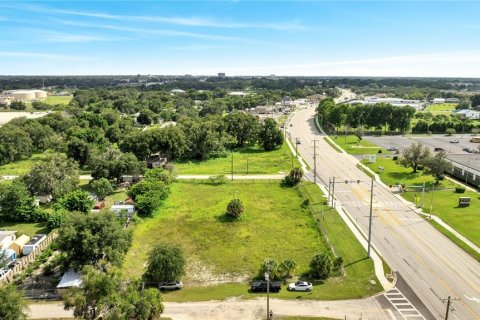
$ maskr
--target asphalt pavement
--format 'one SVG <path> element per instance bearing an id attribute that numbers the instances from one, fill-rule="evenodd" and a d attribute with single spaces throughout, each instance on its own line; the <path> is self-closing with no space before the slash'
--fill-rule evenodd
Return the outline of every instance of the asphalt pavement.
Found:
<path id="1" fill-rule="evenodd" d="M 442 300 L 449 296 L 459 299 L 452 304 L 455 310 L 450 313 L 450 319 L 473 320 L 480 320 L 480 264 L 435 229 L 414 211 L 409 205 L 395 196 L 381 184 L 374 182 L 372 238 L 374 246 L 386 260 L 393 270 L 400 272 L 405 282 L 425 305 L 430 314 L 421 314 L 426 319 L 443 319 L 446 307 Z M 352 217 L 363 232 L 367 235 L 370 197 L 370 177 L 356 167 L 358 160 L 351 155 L 339 153 L 329 146 L 317 130 L 314 123 L 314 108 L 308 108 L 297 112 L 291 119 L 292 127 L 288 127 L 290 136 L 302 138 L 302 144 L 298 146 L 299 152 L 312 169 L 313 167 L 313 140 L 317 140 L 317 175 L 328 188 L 329 177 L 336 177 L 335 198 Z M 353 181 L 360 180 L 360 183 L 345 183 L 344 180 Z"/>

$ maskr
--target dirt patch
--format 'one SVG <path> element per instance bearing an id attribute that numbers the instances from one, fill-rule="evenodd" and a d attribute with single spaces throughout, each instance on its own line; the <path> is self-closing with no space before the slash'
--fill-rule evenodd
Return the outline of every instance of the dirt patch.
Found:
<path id="1" fill-rule="evenodd" d="M 197 260 L 189 260 L 187 264 L 186 271 L 185 283 L 204 286 L 214 286 L 220 284 L 236 282 L 237 283 L 242 283 L 248 281 L 251 277 L 247 274 L 222 273 L 222 274 L 215 273 L 213 267 L 209 266 L 204 263 Z"/>

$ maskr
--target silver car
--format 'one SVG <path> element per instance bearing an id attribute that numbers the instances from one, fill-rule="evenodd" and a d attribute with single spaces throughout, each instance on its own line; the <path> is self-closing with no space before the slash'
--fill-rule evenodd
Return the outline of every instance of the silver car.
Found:
<path id="1" fill-rule="evenodd" d="M 170 282 L 165 282 L 159 283 L 158 288 L 161 290 L 180 290 L 183 286 L 183 285 L 182 281 L 168 281 Z"/>
<path id="2" fill-rule="evenodd" d="M 310 292 L 313 288 L 313 284 L 305 281 L 297 281 L 299 282 L 289 284 L 288 289 L 290 291 L 301 291 Z"/>

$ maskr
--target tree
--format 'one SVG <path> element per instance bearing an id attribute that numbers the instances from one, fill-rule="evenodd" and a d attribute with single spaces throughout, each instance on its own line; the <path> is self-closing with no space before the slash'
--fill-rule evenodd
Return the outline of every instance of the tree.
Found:
<path id="1" fill-rule="evenodd" d="M 86 266 L 82 272 L 82 286 L 69 289 L 63 297 L 65 310 L 73 309 L 74 317 L 85 319 L 96 319 L 115 320 L 119 319 L 142 320 L 148 320 L 159 319 L 163 309 L 162 298 L 159 290 L 154 288 L 142 290 L 140 284 L 136 281 L 130 281 L 123 279 L 117 270 L 110 270 L 106 272 L 96 269 L 91 266 Z"/>
<path id="2" fill-rule="evenodd" d="M 426 173 L 431 174 L 434 176 L 436 185 L 443 177 L 445 172 L 451 172 L 452 168 L 452 166 L 451 162 L 447 160 L 447 155 L 445 151 L 439 151 L 432 157 L 430 159 L 426 164 L 426 169 L 427 167 Z"/>
<path id="3" fill-rule="evenodd" d="M 413 169 L 413 173 L 416 173 L 419 165 L 424 165 L 429 161 L 431 157 L 431 153 L 430 148 L 420 143 L 413 143 L 410 147 L 404 148 L 401 152 L 400 163 L 406 167 L 410 167 Z"/>
<path id="4" fill-rule="evenodd" d="M 62 208 L 69 211 L 76 211 L 84 213 L 89 213 L 91 210 L 94 202 L 92 198 L 90 197 L 89 193 L 83 190 L 75 190 L 66 194 L 60 199 L 58 201 L 55 205 L 57 207 Z"/>
<path id="5" fill-rule="evenodd" d="M 12 162 L 29 158 L 32 154 L 33 150 L 33 146 L 32 141 L 28 133 L 19 127 L 8 124 L 0 127 L 0 165 L 6 164 Z"/>
<path id="6" fill-rule="evenodd" d="M 161 191 L 151 190 L 137 196 L 136 195 L 135 202 L 138 215 L 143 217 L 152 216 L 156 209 L 158 209 L 162 204 L 164 199 L 162 199 L 163 195 Z"/>
<path id="7" fill-rule="evenodd" d="M 16 289 L 14 285 L 9 284 L 7 285 L 0 285 L 0 319 L 5 320 L 24 320 L 28 319 L 28 313 L 29 309 L 28 304 L 25 299 L 22 293 Z"/>
<path id="8" fill-rule="evenodd" d="M 283 261 L 282 262 L 279 267 L 280 269 L 281 274 L 283 278 L 290 278 L 292 274 L 295 270 L 297 266 L 297 264 L 294 260 L 288 259 L 287 259 Z"/>
<path id="9" fill-rule="evenodd" d="M 355 131 L 355 136 L 357 137 L 358 141 L 359 144 L 362 140 L 363 136 L 363 130 L 361 128 L 357 128 Z"/>
<path id="10" fill-rule="evenodd" d="M 259 127 L 258 122 L 255 117 L 249 114 L 241 112 L 233 112 L 224 117 L 224 121 L 226 128 L 226 132 L 235 138 L 237 147 L 242 147 L 246 145 L 251 145 L 256 143 L 258 139 L 258 135 Z"/>
<path id="11" fill-rule="evenodd" d="M 77 186 L 79 182 L 78 164 L 73 159 L 68 159 L 66 155 L 62 154 L 51 154 L 43 161 L 34 165 L 28 173 L 22 178 L 28 190 L 33 194 L 40 195 L 46 195 L 51 194 L 53 198 L 57 199 L 69 192 L 73 191 Z"/>
<path id="12" fill-rule="evenodd" d="M 238 219 L 243 212 L 244 211 L 244 207 L 242 201 L 239 199 L 233 199 L 228 203 L 227 208 L 227 213 L 232 217 L 236 219 Z"/>
<path id="13" fill-rule="evenodd" d="M 283 135 L 281 131 L 277 126 L 276 120 L 267 117 L 261 127 L 259 135 L 259 139 L 262 146 L 264 150 L 269 151 L 273 150 L 279 147 L 283 144 Z"/>
<path id="14" fill-rule="evenodd" d="M 106 196 L 110 195 L 114 192 L 112 185 L 108 179 L 104 178 L 99 178 L 101 179 L 90 181 L 90 186 L 93 192 L 97 195 L 99 199 L 103 200 Z"/>
<path id="15" fill-rule="evenodd" d="M 83 266 L 89 264 L 93 265 L 98 264 L 101 259 L 115 265 L 120 264 L 131 243 L 131 234 L 130 230 L 124 229 L 122 224 L 119 219 L 115 217 L 113 213 L 109 212 L 101 212 L 94 215 L 88 215 L 77 213 L 70 214 L 59 230 L 58 244 L 60 250 L 64 252 L 71 267 L 78 270 Z"/>
<path id="16" fill-rule="evenodd" d="M 155 113 L 148 109 L 145 109 L 140 112 L 137 118 L 137 121 L 139 124 L 148 125 L 152 124 L 155 120 Z"/>
<path id="17" fill-rule="evenodd" d="M 294 186 L 298 184 L 301 180 L 303 176 L 303 173 L 301 169 L 297 167 L 295 168 L 293 168 L 287 176 L 286 175 L 283 181 L 287 186 Z"/>
<path id="18" fill-rule="evenodd" d="M 327 253 L 320 253 L 315 255 L 312 259 L 310 263 L 310 269 L 312 277 L 320 279 L 327 279 L 330 275 L 332 271 L 333 262 L 329 254 Z"/>
<path id="19" fill-rule="evenodd" d="M 163 128 L 157 128 L 145 131 L 150 136 L 149 140 L 151 141 L 150 146 L 150 150 L 154 153 L 159 152 L 167 157 L 169 161 L 182 156 L 185 152 L 187 148 L 187 138 L 181 128 L 171 125 L 169 125 Z"/>
<path id="20" fill-rule="evenodd" d="M 26 108 L 27 108 L 25 103 L 21 101 L 16 101 L 18 100 L 11 102 L 10 107 L 10 109 L 17 110 L 26 110 Z"/>
<path id="21" fill-rule="evenodd" d="M 265 273 L 268 273 L 271 280 L 280 280 L 281 278 L 281 268 L 275 259 L 267 259 L 265 260 L 264 260 L 261 266 L 259 273 L 259 277 L 263 278 Z"/>
<path id="22" fill-rule="evenodd" d="M 74 137 L 67 143 L 67 156 L 77 161 L 81 167 L 82 166 L 85 165 L 90 157 L 92 146 L 91 144 L 81 139 Z"/>
<path id="23" fill-rule="evenodd" d="M 171 172 L 167 171 L 167 170 L 160 167 L 156 167 L 158 168 L 151 169 L 146 172 L 144 176 L 145 181 L 146 180 L 153 181 L 162 181 L 165 185 L 169 185 L 173 182 L 175 181 L 175 175 Z"/>
<path id="24" fill-rule="evenodd" d="M 145 169 L 145 163 L 138 161 L 134 154 L 130 153 L 124 153 L 115 148 L 110 148 L 104 152 L 98 151 L 93 154 L 89 161 L 89 166 L 92 170 L 92 177 L 95 179 L 105 178 L 110 180 L 115 178 L 118 183 L 122 175 L 132 175 L 137 176 L 143 173 Z"/>
<path id="25" fill-rule="evenodd" d="M 473 128 L 471 131 L 471 133 L 475 136 L 480 133 L 480 128 Z"/>
<path id="26" fill-rule="evenodd" d="M 456 133 L 456 130 L 453 128 L 447 128 L 445 131 L 445 133 L 449 136 L 451 136 Z"/>
<path id="27" fill-rule="evenodd" d="M 470 97 L 471 103 L 472 101 L 472 106 L 474 109 L 479 106 L 480 106 L 480 94 L 475 94 Z"/>
<path id="28" fill-rule="evenodd" d="M 34 198 L 29 193 L 25 185 L 16 179 L 10 184 L 4 183 L 0 184 L 0 215 L 7 221 L 15 221 L 32 222 L 36 208 L 34 204 Z"/>
<path id="29" fill-rule="evenodd" d="M 455 108 L 456 110 L 469 109 L 471 108 L 472 104 L 472 102 L 467 100 L 463 100 L 458 103 L 458 104 Z"/>
<path id="30" fill-rule="evenodd" d="M 162 282 L 179 280 L 184 275 L 186 262 L 182 250 L 178 247 L 165 244 L 158 244 L 150 251 L 147 262 L 147 267 L 144 276 L 145 279 L 152 282 Z"/>

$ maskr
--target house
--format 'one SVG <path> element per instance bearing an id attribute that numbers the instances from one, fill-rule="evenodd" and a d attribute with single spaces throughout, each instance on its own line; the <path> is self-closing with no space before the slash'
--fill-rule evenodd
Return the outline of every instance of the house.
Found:
<path id="1" fill-rule="evenodd" d="M 281 99 L 281 103 L 285 106 L 288 106 L 293 105 L 293 102 L 289 96 L 285 96 Z"/>
<path id="2" fill-rule="evenodd" d="M 65 272 L 60 281 L 56 287 L 56 290 L 59 297 L 62 297 L 69 288 L 78 287 L 80 287 L 82 283 L 81 276 L 80 274 L 72 270 L 68 270 L 70 271 Z"/>
<path id="3" fill-rule="evenodd" d="M 110 209 L 110 211 L 114 212 L 118 217 L 121 217 L 125 215 L 130 218 L 133 214 L 135 210 L 135 206 L 132 204 L 125 204 L 122 202 L 118 204 L 117 203 L 113 205 Z"/>
<path id="4" fill-rule="evenodd" d="M 36 234 L 38 235 L 34 235 L 23 247 L 23 255 L 27 255 L 34 251 L 46 238 L 46 234 Z"/>
<path id="5" fill-rule="evenodd" d="M 167 163 L 167 159 L 166 157 L 162 157 L 161 158 L 160 153 L 156 153 L 151 155 L 146 159 L 147 166 L 150 168 L 155 168 L 163 166 Z"/>
<path id="6" fill-rule="evenodd" d="M 459 99 L 457 98 L 448 98 L 444 100 L 446 101 L 444 102 L 449 103 L 459 103 Z"/>
<path id="7" fill-rule="evenodd" d="M 17 256 L 16 251 L 9 248 L 12 243 L 16 240 L 16 231 L 0 231 L 0 251 L 3 251 L 3 255 L 6 260 L 12 261 L 16 259 Z"/>
<path id="8" fill-rule="evenodd" d="M 467 119 L 476 120 L 480 119 L 480 111 L 468 109 L 463 109 L 459 110 L 456 110 L 451 113 L 455 116 L 461 117 L 459 118 L 463 119 Z"/>
<path id="9" fill-rule="evenodd" d="M 271 106 L 259 106 L 255 107 L 255 113 L 260 114 L 267 114 L 273 111 L 275 109 Z"/>
<path id="10" fill-rule="evenodd" d="M 20 237 L 16 239 L 13 243 L 10 244 L 9 248 L 15 251 L 17 257 L 21 255 L 23 253 L 23 249 L 25 245 L 26 244 L 30 241 L 30 237 L 29 237 L 26 235 L 21 235 Z"/>
<path id="11" fill-rule="evenodd" d="M 175 94 L 183 94 L 187 91 L 185 91 L 181 89 L 172 89 L 170 92 L 170 93 Z"/>
<path id="12" fill-rule="evenodd" d="M 431 103 L 436 104 L 442 104 L 446 102 L 446 99 L 442 98 L 433 98 L 435 99 L 431 100 Z"/>
<path id="13" fill-rule="evenodd" d="M 123 202 L 123 204 L 129 205 L 133 205 L 134 204 L 134 200 L 131 198 L 130 197 L 126 198 Z"/>

